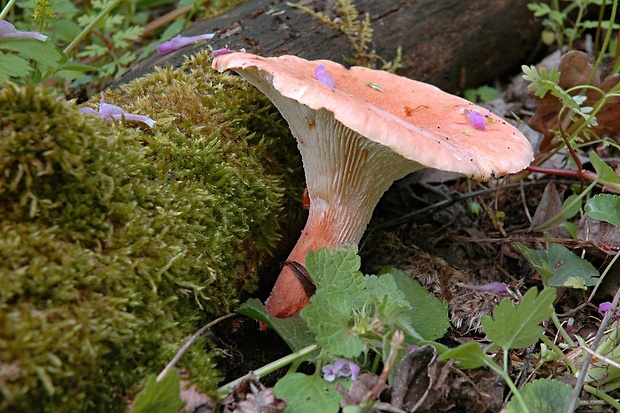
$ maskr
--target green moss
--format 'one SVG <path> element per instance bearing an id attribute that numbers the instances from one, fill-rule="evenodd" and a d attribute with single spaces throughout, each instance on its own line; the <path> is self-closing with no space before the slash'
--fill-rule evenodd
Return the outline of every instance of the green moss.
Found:
<path id="1" fill-rule="evenodd" d="M 179 348 L 183 341 L 208 319 L 231 310 L 238 304 L 241 292 L 255 289 L 259 268 L 270 258 L 283 230 L 301 219 L 298 196 L 304 180 L 294 141 L 274 109 L 259 92 L 236 77 L 212 73 L 208 54 L 203 53 L 186 62 L 180 70 L 163 69 L 106 96 L 106 102 L 116 104 L 129 112 L 149 115 L 158 122 L 152 129 L 134 121 L 109 123 L 81 114 L 75 106 L 40 88 L 19 89 L 9 84 L 0 85 L 0 315 L 0 411 L 120 411 L 146 374 L 158 372 Z M 207 392 L 213 391 L 218 380 L 211 354 L 196 346 L 181 362 L 189 378 Z"/>

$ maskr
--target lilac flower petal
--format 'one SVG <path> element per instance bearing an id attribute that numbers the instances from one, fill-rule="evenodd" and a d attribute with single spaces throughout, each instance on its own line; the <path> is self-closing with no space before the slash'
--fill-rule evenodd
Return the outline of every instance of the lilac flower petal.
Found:
<path id="1" fill-rule="evenodd" d="M 85 114 L 95 115 L 99 116 L 99 112 L 92 108 L 88 107 L 84 107 L 80 109 L 80 113 L 81 112 Z"/>
<path id="2" fill-rule="evenodd" d="M 612 303 L 610 302 L 602 302 L 599 306 L 598 310 L 601 315 L 604 316 L 606 312 L 610 310 L 612 305 Z"/>
<path id="3" fill-rule="evenodd" d="M 226 48 L 222 48 L 215 50 L 214 50 L 212 54 L 214 58 L 219 56 L 221 55 L 233 53 L 233 51 L 225 47 Z"/>
<path id="4" fill-rule="evenodd" d="M 330 74 L 329 73 L 328 74 L 324 65 L 320 65 L 315 68 L 314 73 L 317 80 L 322 83 L 332 88 L 335 88 L 336 86 Z"/>
<path id="5" fill-rule="evenodd" d="M 44 35 L 39 32 L 29 31 L 18 31 L 13 24 L 9 22 L 4 20 L 0 20 L 0 38 L 23 37 L 34 38 L 41 41 L 46 41 L 48 37 Z"/>
<path id="6" fill-rule="evenodd" d="M 119 115 L 113 115 L 112 117 L 116 120 L 120 120 L 124 117 L 127 120 L 131 120 L 138 121 L 142 122 L 146 124 L 150 127 L 153 127 L 156 123 L 156 122 L 147 116 L 143 115 L 130 114 L 130 113 L 125 112 Z"/>
<path id="7" fill-rule="evenodd" d="M 480 114 L 479 112 L 474 110 L 470 111 L 466 109 L 464 109 L 464 113 L 466 117 L 470 123 L 475 129 L 482 130 L 486 130 L 485 122 L 484 119 L 484 115 Z"/>
<path id="8" fill-rule="evenodd" d="M 460 287 L 476 291 L 480 291 L 498 294 L 508 294 L 509 292 L 508 288 L 506 284 L 501 282 L 492 282 L 480 285 L 458 284 Z"/>
<path id="9" fill-rule="evenodd" d="M 342 358 L 335 361 L 334 366 L 335 373 L 340 377 L 350 377 L 354 380 L 358 376 L 360 371 L 360 367 L 352 361 Z"/>
<path id="10" fill-rule="evenodd" d="M 95 111 L 94 109 L 85 107 L 80 109 L 81 113 L 98 115 L 103 120 L 109 121 L 126 119 L 127 120 L 133 120 L 142 122 L 146 124 L 150 127 L 153 127 L 157 122 L 147 116 L 128 113 L 118 106 L 116 105 L 105 103 L 103 93 L 101 93 L 101 97 L 99 111 Z"/>
<path id="11" fill-rule="evenodd" d="M 336 377 L 336 373 L 334 369 L 334 366 L 330 364 L 326 364 L 328 365 L 323 366 L 322 370 L 324 374 L 324 379 L 330 382 L 334 381 Z"/>
<path id="12" fill-rule="evenodd" d="M 408 343 L 407 349 L 409 353 L 413 351 L 417 350 L 421 347 L 415 345 L 409 344 Z"/>
<path id="13" fill-rule="evenodd" d="M 156 49 L 158 53 L 163 54 L 172 52 L 193 43 L 197 42 L 201 40 L 208 40 L 213 38 L 216 34 L 210 33 L 206 34 L 189 37 L 178 35 L 167 41 L 159 45 L 158 45 Z"/>

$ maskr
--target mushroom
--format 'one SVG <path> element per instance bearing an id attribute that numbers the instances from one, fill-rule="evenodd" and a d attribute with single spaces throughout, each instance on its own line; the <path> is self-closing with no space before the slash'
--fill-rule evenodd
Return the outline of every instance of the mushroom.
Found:
<path id="1" fill-rule="evenodd" d="M 235 52 L 215 57 L 212 67 L 220 72 L 231 69 L 239 73 L 269 98 L 283 115 L 296 139 L 302 156 L 310 202 L 309 216 L 305 228 L 286 262 L 303 264 L 308 251 L 324 247 L 330 249 L 340 245 L 357 245 L 361 239 L 375 207 L 381 197 L 394 181 L 425 167 L 461 173 L 479 180 L 485 180 L 525 169 L 534 157 L 529 141 L 514 127 L 498 116 L 461 98 L 444 92 L 433 86 L 383 71 L 359 67 L 346 68 L 334 62 L 325 60 L 310 61 L 294 56 L 267 58 L 241 52 Z M 265 307 L 273 316 L 285 318 L 294 315 L 309 303 L 309 293 L 294 265 L 284 265 Z"/>

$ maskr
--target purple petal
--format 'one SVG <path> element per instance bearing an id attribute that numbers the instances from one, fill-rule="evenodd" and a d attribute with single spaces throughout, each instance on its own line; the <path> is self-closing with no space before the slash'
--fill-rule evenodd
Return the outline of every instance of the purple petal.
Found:
<path id="1" fill-rule="evenodd" d="M 329 73 L 328 74 L 324 65 L 320 65 L 315 68 L 314 73 L 317 80 L 322 83 L 332 88 L 335 88 L 336 86 L 330 74 Z"/>
<path id="2" fill-rule="evenodd" d="M 360 367 L 352 361 L 342 358 L 335 361 L 334 366 L 335 373 L 340 377 L 350 377 L 354 380 L 358 375 L 360 371 Z"/>
<path id="3" fill-rule="evenodd" d="M 598 310 L 601 315 L 604 316 L 606 312 L 610 310 L 612 305 L 612 303 L 610 302 L 602 302 L 599 306 Z"/>
<path id="4" fill-rule="evenodd" d="M 82 107 L 84 108 L 80 108 L 80 112 L 85 113 L 83 114 L 95 115 L 99 116 L 99 112 L 92 108 L 88 107 Z"/>
<path id="5" fill-rule="evenodd" d="M 497 282 L 491 282 L 486 284 L 478 285 L 458 284 L 460 287 L 476 291 L 480 291 L 498 294 L 508 294 L 509 292 L 507 285 L 505 283 Z"/>
<path id="6" fill-rule="evenodd" d="M 201 40 L 208 40 L 214 38 L 215 34 L 210 33 L 206 34 L 189 37 L 178 35 L 167 41 L 159 45 L 158 45 L 156 49 L 158 53 L 163 54 L 172 52 L 193 43 L 197 42 Z"/>
<path id="7" fill-rule="evenodd" d="M 81 113 L 98 115 L 103 120 L 109 121 L 126 119 L 127 120 L 133 120 L 142 122 L 146 124 L 150 127 L 153 127 L 157 122 L 147 116 L 128 113 L 117 105 L 109 104 L 105 102 L 103 93 L 101 93 L 101 97 L 99 111 L 95 111 L 94 109 L 86 107 L 80 109 Z"/>
<path id="8" fill-rule="evenodd" d="M 23 37 L 34 38 L 41 41 L 46 41 L 48 37 L 44 35 L 39 32 L 29 31 L 18 31 L 13 24 L 9 22 L 4 20 L 0 20 L 0 38 Z"/>
<path id="9" fill-rule="evenodd" d="M 127 120 L 131 120 L 143 122 L 152 128 L 156 123 L 154 120 L 147 116 L 143 115 L 130 114 L 130 113 L 125 112 L 119 115 L 113 115 L 112 117 L 116 120 L 120 120 L 124 117 Z"/>
<path id="10" fill-rule="evenodd" d="M 479 112 L 474 110 L 470 111 L 466 109 L 464 109 L 464 113 L 470 123 L 475 129 L 482 130 L 486 130 L 486 128 L 484 120 L 484 115 L 480 114 Z"/>
<path id="11" fill-rule="evenodd" d="M 336 376 L 336 373 L 334 369 L 334 366 L 330 364 L 326 364 L 328 365 L 323 366 L 322 370 L 324 374 L 324 379 L 330 382 L 334 381 Z"/>
<path id="12" fill-rule="evenodd" d="M 221 49 L 214 50 L 212 54 L 214 58 L 219 56 L 221 55 L 233 53 L 233 51 L 227 48 L 219 48 Z"/>
<path id="13" fill-rule="evenodd" d="M 409 353 L 413 351 L 417 350 L 421 347 L 415 345 L 409 344 L 407 345 L 407 349 Z"/>

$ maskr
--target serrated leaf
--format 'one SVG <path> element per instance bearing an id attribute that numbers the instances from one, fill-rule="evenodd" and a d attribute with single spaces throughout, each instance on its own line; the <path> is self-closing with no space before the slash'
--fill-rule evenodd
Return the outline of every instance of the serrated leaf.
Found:
<path id="1" fill-rule="evenodd" d="M 585 214 L 597 220 L 607 222 L 619 228 L 620 228 L 620 196 L 609 194 L 600 194 L 589 199 L 585 206 Z"/>
<path id="2" fill-rule="evenodd" d="M 569 385 L 558 380 L 544 379 L 539 379 L 525 385 L 520 389 L 521 395 L 530 412 L 543 413 L 564 413 L 568 411 L 573 392 L 573 388 Z M 526 413 L 517 399 L 513 397 L 504 410 L 505 413 Z"/>
<path id="3" fill-rule="evenodd" d="M 283 399 L 287 402 L 286 413 L 292 413 L 338 412 L 342 395 L 335 389 L 335 382 L 328 382 L 318 375 L 309 376 L 301 373 L 293 373 L 285 376 L 277 382 L 274 388 L 274 394 L 279 398 Z"/>
<path id="4" fill-rule="evenodd" d="M 523 255 L 535 268 L 547 286 L 557 286 L 577 288 L 585 288 L 596 284 L 600 275 L 598 271 L 590 262 L 579 257 L 565 247 L 557 244 L 550 243 L 546 250 L 531 250 L 520 243 L 515 243 Z M 583 282 L 575 282 L 575 277 L 583 278 Z"/>
<path id="5" fill-rule="evenodd" d="M 595 151 L 590 151 L 589 156 L 592 164 L 597 172 L 598 178 L 604 181 L 620 185 L 620 178 L 610 166 L 606 163 L 597 155 Z"/>
<path id="6" fill-rule="evenodd" d="M 30 38 L 7 38 L 5 39 L 0 39 L 0 49 L 7 50 L 11 50 L 19 53 L 27 59 L 32 59 L 41 64 L 54 68 L 58 68 L 60 64 L 66 62 L 66 55 L 51 42 L 44 42 Z"/>
<path id="7" fill-rule="evenodd" d="M 400 317 L 404 313 L 409 313 L 412 309 L 403 292 L 399 290 L 394 278 L 391 274 L 387 273 L 380 276 L 373 275 L 365 276 L 364 281 L 369 295 L 371 299 L 378 307 L 380 317 L 384 322 L 393 319 Z"/>
<path id="8" fill-rule="evenodd" d="M 310 304 L 301 310 L 301 316 L 315 336 L 318 344 L 324 347 L 332 354 L 351 359 L 356 357 L 366 350 L 364 342 L 351 329 L 354 308 L 352 300 L 337 287 L 324 287 L 315 293 Z"/>
<path id="9" fill-rule="evenodd" d="M 317 288 L 317 293 L 319 293 L 321 288 L 328 287 L 333 287 L 340 290 L 343 296 L 347 296 L 354 306 L 363 305 L 368 296 L 366 293 L 361 293 L 364 289 L 364 282 L 362 273 L 359 270 L 361 263 L 360 257 L 353 251 L 338 250 L 331 252 L 324 248 L 314 251 L 309 251 L 306 256 L 305 263 L 306 268 Z"/>
<path id="10" fill-rule="evenodd" d="M 429 292 L 419 283 L 406 274 L 404 271 L 391 267 L 386 267 L 380 271 L 380 275 L 390 274 L 393 278 L 398 290 L 402 292 L 412 309 L 407 315 L 407 319 L 416 332 L 426 340 L 434 340 L 443 336 L 450 326 L 449 321 L 447 303 L 442 302 Z"/>
<path id="11" fill-rule="evenodd" d="M 7 80 L 11 77 L 21 77 L 26 75 L 33 70 L 25 59 L 15 55 L 7 55 L 0 53 L 0 80 Z"/>
<path id="12" fill-rule="evenodd" d="M 556 297 L 556 290 L 552 288 L 546 288 L 539 295 L 536 289 L 532 287 L 523 297 L 518 306 L 509 298 L 504 298 L 494 309 L 492 318 L 487 315 L 483 316 L 482 323 L 484 331 L 493 342 L 505 350 L 528 347 L 537 341 L 543 331 L 539 324 L 549 318 L 554 310 L 553 303 Z"/>
<path id="13" fill-rule="evenodd" d="M 413 309 L 406 298 L 403 292 L 399 290 L 392 275 L 388 273 L 380 276 L 371 275 L 364 278 L 371 300 L 375 305 L 378 312 L 379 319 L 389 328 L 403 330 L 407 337 L 415 342 L 419 342 L 424 341 L 424 337 L 419 334 L 413 326 L 411 322 L 411 317 Z"/>
<path id="14" fill-rule="evenodd" d="M 314 336 L 300 316 L 295 316 L 287 318 L 277 318 L 270 315 L 260 301 L 254 298 L 248 300 L 239 307 L 236 312 L 262 322 L 266 324 L 274 330 L 287 344 L 293 352 L 300 350 L 310 345 L 315 343 Z"/>
<path id="15" fill-rule="evenodd" d="M 459 368 L 464 369 L 475 369 L 483 366 L 488 362 L 488 357 L 479 345 L 474 341 L 470 341 L 457 347 L 444 352 L 439 356 L 439 360 L 446 361 L 452 359 L 456 361 Z"/>
<path id="16" fill-rule="evenodd" d="M 183 405 L 180 395 L 180 379 L 177 371 L 173 369 L 164 376 L 161 381 L 157 382 L 154 375 L 148 376 L 144 390 L 139 393 L 134 402 L 131 413 L 177 413 Z"/>

